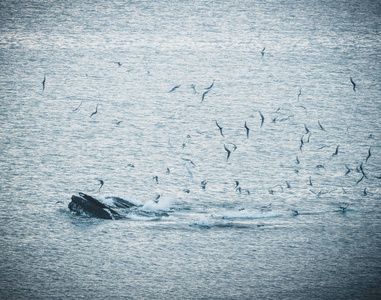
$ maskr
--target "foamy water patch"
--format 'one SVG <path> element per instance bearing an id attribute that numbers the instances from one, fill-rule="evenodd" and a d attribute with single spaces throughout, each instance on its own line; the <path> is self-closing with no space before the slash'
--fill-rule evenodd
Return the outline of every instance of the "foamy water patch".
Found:
<path id="1" fill-rule="evenodd" d="M 170 208 L 171 202 L 169 199 L 165 198 L 164 199 L 160 199 L 160 200 L 156 202 L 157 201 L 150 200 L 145 203 L 142 208 L 142 210 L 149 211 L 170 211 Z"/>

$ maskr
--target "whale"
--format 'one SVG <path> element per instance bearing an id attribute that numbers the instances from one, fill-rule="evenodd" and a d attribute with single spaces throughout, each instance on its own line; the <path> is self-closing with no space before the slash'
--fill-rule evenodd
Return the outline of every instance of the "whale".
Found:
<path id="1" fill-rule="evenodd" d="M 129 214 L 136 216 L 149 217 L 160 217 L 169 216 L 165 211 L 155 212 L 147 211 L 140 209 L 143 205 L 138 205 L 122 198 L 113 196 L 105 196 L 103 201 L 94 197 L 81 192 L 79 192 L 79 195 L 72 195 L 71 201 L 68 205 L 69 210 L 73 213 L 77 215 L 93 218 L 105 219 L 112 220 L 124 219 L 129 217 Z"/>
<path id="2" fill-rule="evenodd" d="M 119 219 L 124 218 L 124 214 L 117 209 L 129 209 L 138 205 L 118 197 L 106 197 L 107 202 L 112 204 L 107 204 L 99 200 L 94 197 L 80 192 L 78 197 L 76 194 L 71 197 L 71 201 L 68 206 L 69 210 L 79 215 L 85 215 L 90 217 L 94 217 L 104 219 Z"/>

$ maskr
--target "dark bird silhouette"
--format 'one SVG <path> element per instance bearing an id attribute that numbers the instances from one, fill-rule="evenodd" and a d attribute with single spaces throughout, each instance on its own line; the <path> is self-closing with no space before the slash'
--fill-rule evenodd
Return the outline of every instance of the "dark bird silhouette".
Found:
<path id="1" fill-rule="evenodd" d="M 363 196 L 367 196 L 368 192 L 367 194 L 367 188 L 364 188 L 363 192 Z"/>
<path id="2" fill-rule="evenodd" d="M 306 125 L 305 123 L 304 125 L 306 132 L 306 134 L 310 133 L 310 131 Z"/>
<path id="3" fill-rule="evenodd" d="M 177 85 L 172 88 L 168 93 L 170 93 L 174 91 L 180 87 L 182 85 L 180 84 L 181 85 Z"/>
<path id="4" fill-rule="evenodd" d="M 262 58 L 264 56 L 265 52 L 265 47 L 264 47 L 261 52 Z"/>
<path id="5" fill-rule="evenodd" d="M 353 90 L 356 92 L 356 84 L 353 80 L 351 76 L 350 78 L 350 82 L 351 82 L 353 86 Z"/>
<path id="6" fill-rule="evenodd" d="M 366 164 L 368 160 L 371 156 L 371 150 L 370 152 L 371 148 L 369 148 L 368 151 L 368 156 L 366 158 L 365 162 Z"/>
<path id="7" fill-rule="evenodd" d="M 261 126 L 259 127 L 262 127 L 265 119 L 262 113 L 261 112 L 260 110 L 259 113 L 261 117 Z"/>
<path id="8" fill-rule="evenodd" d="M 345 166 L 347 170 L 345 174 L 346 175 L 348 175 L 351 171 L 351 170 L 346 164 Z"/>
<path id="9" fill-rule="evenodd" d="M 311 133 L 310 131 L 307 137 L 307 141 L 305 142 L 309 143 L 310 141 Z"/>
<path id="10" fill-rule="evenodd" d="M 339 144 L 336 148 L 336 149 L 332 156 L 337 156 L 339 151 Z"/>
<path id="11" fill-rule="evenodd" d="M 341 203 L 343 204 L 338 207 L 342 210 L 343 214 L 348 207 L 350 205 L 347 203 Z"/>
<path id="12" fill-rule="evenodd" d="M 250 129 L 248 127 L 246 122 L 245 122 L 244 126 L 246 130 L 246 135 L 248 140 L 249 138 L 249 133 Z"/>
<path id="13" fill-rule="evenodd" d="M 155 200 L 152 200 L 156 203 L 160 202 L 159 201 L 159 198 L 162 196 L 159 194 L 157 194 L 155 198 Z"/>
<path id="14" fill-rule="evenodd" d="M 209 87 L 205 88 L 208 90 L 210 90 L 214 85 L 214 79 L 212 83 Z"/>
<path id="15" fill-rule="evenodd" d="M 205 95 L 211 90 L 209 90 L 205 91 L 202 95 L 202 99 L 201 102 L 203 102 L 205 98 Z"/>
<path id="16" fill-rule="evenodd" d="M 302 148 L 304 144 L 303 137 L 302 135 L 300 142 L 301 143 L 300 146 L 300 150 L 302 153 Z"/>
<path id="17" fill-rule="evenodd" d="M 312 181 L 312 179 L 310 175 L 309 178 L 309 185 L 312 186 L 313 186 Z"/>
<path id="18" fill-rule="evenodd" d="M 224 148 L 227 152 L 227 158 L 226 160 L 227 162 L 231 154 L 231 151 L 227 148 L 225 144 L 224 143 Z"/>
<path id="19" fill-rule="evenodd" d="M 44 78 L 42 82 L 43 92 L 45 89 L 46 77 L 44 74 Z"/>
<path id="20" fill-rule="evenodd" d="M 154 176 L 153 179 L 156 183 L 157 185 L 159 183 L 158 178 L 158 176 Z"/>
<path id="21" fill-rule="evenodd" d="M 319 169 L 324 169 L 326 168 L 322 165 L 318 165 L 314 168 Z"/>
<path id="22" fill-rule="evenodd" d="M 123 121 L 117 121 L 115 124 L 119 126 Z"/>
<path id="23" fill-rule="evenodd" d="M 297 155 L 296 157 L 296 164 L 300 164 L 300 161 Z"/>
<path id="24" fill-rule="evenodd" d="M 78 110 L 79 110 L 79 109 L 81 106 L 83 101 L 82 100 L 78 107 L 73 110 L 73 112 L 74 112 Z"/>
<path id="25" fill-rule="evenodd" d="M 104 181 L 100 179 L 98 179 L 98 180 L 100 184 L 99 190 L 99 192 L 104 184 Z"/>
<path id="26" fill-rule="evenodd" d="M 97 114 L 98 110 L 97 112 L 98 105 L 97 103 L 96 108 L 96 110 L 90 115 L 90 119 L 93 115 Z"/>
<path id="27" fill-rule="evenodd" d="M 201 183 L 202 190 L 203 188 L 205 191 L 206 185 L 208 182 L 207 180 L 203 180 Z"/>
<path id="28" fill-rule="evenodd" d="M 121 67 L 122 65 L 122 63 L 120 62 L 113 62 L 119 66 L 117 67 Z"/>
<path id="29" fill-rule="evenodd" d="M 287 188 L 291 188 L 291 186 L 287 180 L 286 182 L 286 186 Z"/>
<path id="30" fill-rule="evenodd" d="M 365 177 L 364 173 L 363 175 L 356 183 L 356 185 L 360 183 Z"/>
<path id="31" fill-rule="evenodd" d="M 298 102 L 299 100 L 299 98 L 302 94 L 302 89 L 300 89 L 298 94 L 297 97 Z"/>
<path id="32" fill-rule="evenodd" d="M 235 187 L 236 189 L 239 185 L 239 181 L 235 181 Z"/>
<path id="33" fill-rule="evenodd" d="M 196 90 L 195 86 L 196 88 L 195 84 L 191 84 L 191 87 L 196 95 L 197 92 Z"/>
<path id="34" fill-rule="evenodd" d="M 318 119 L 318 123 L 321 130 L 326 131 L 322 125 L 321 124 L 319 120 Z"/>
<path id="35" fill-rule="evenodd" d="M 222 131 L 224 129 L 216 122 L 218 121 L 215 121 L 216 124 L 219 129 L 221 136 L 225 137 L 224 136 Z"/>
<path id="36" fill-rule="evenodd" d="M 358 168 L 358 170 L 362 173 L 364 177 L 368 179 L 368 178 L 364 171 L 363 167 L 363 163 L 362 162 Z"/>
<path id="37" fill-rule="evenodd" d="M 169 174 L 170 172 L 170 170 L 167 166 L 166 174 Z"/>

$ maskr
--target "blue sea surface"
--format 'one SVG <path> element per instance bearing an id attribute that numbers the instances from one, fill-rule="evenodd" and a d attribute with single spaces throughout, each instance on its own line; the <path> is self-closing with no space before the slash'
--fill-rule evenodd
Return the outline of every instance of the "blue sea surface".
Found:
<path id="1" fill-rule="evenodd" d="M 381 299 L 381 39 L 381 2 L 368 0 L 330 1 L 180 1 L 67 1 L 30 1 L 2 0 L 0 8 L 0 299 Z M 129 214 L 125 220 L 101 220 L 70 212 L 68 206 L 72 196 L 80 192 L 102 199 L 108 195 L 121 197 L 139 204 L 149 213 L 167 212 L 158 217 Z"/>

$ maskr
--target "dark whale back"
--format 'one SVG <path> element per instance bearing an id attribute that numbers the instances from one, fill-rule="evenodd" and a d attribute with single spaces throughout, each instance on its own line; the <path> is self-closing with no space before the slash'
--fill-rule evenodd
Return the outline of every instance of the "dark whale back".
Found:
<path id="1" fill-rule="evenodd" d="M 97 217 L 103 219 L 113 219 L 113 218 L 110 212 L 106 211 L 103 206 L 99 205 L 98 206 L 99 201 L 91 201 L 88 197 L 92 198 L 92 200 L 95 199 L 89 196 L 85 198 L 80 194 L 81 196 L 72 195 L 71 201 L 68 206 L 70 210 L 75 212 L 79 214 L 85 214 L 91 217 Z"/>

